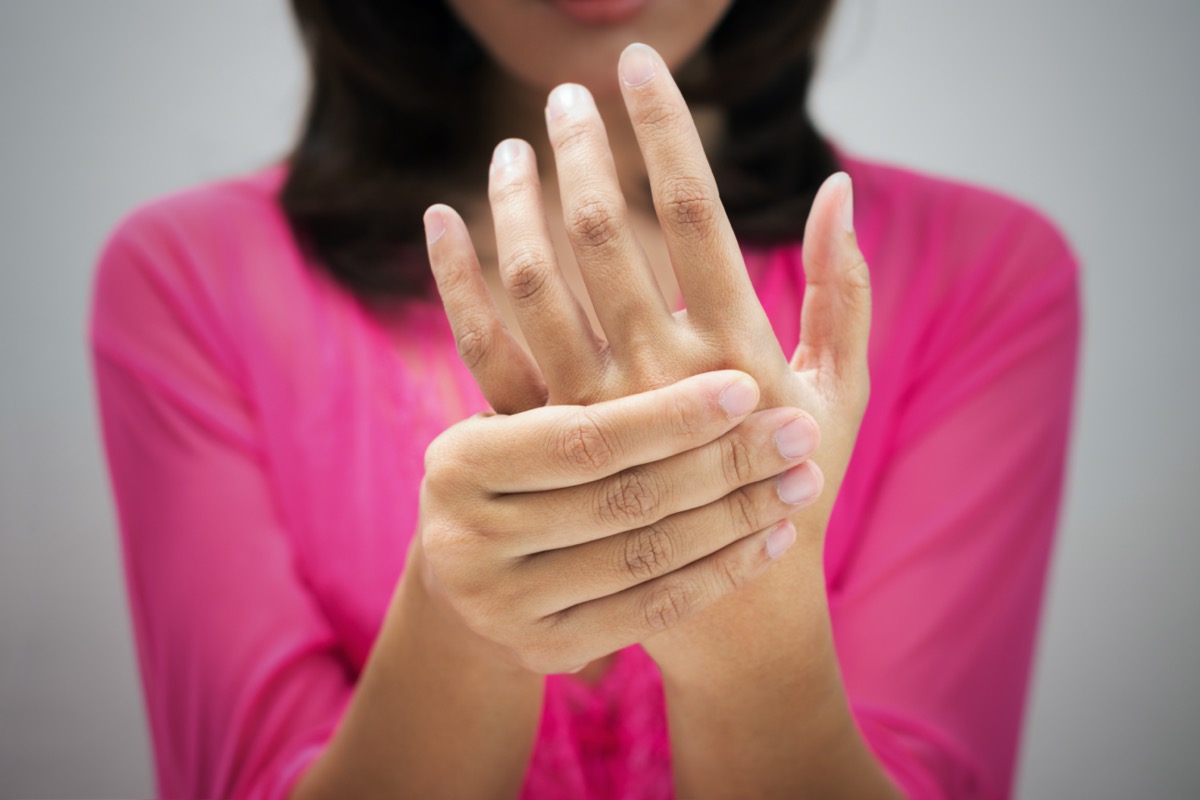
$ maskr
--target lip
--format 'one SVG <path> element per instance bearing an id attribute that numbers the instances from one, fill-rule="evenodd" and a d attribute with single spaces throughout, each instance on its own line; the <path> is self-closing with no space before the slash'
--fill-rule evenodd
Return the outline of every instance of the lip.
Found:
<path id="1" fill-rule="evenodd" d="M 586 24 L 618 24 L 632 19 L 649 4 L 650 0 L 549 0 L 550 4 L 578 22 Z"/>

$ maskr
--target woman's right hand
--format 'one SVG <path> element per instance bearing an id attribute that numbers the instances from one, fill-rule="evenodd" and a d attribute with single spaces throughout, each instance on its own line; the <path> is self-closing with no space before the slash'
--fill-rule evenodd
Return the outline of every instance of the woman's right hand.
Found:
<path id="1" fill-rule="evenodd" d="M 693 376 L 662 388 L 588 406 L 547 406 L 512 415 L 476 415 L 448 429 L 429 446 L 421 493 L 418 574 L 430 597 L 450 608 L 468 636 L 511 665 L 543 674 L 575 671 L 594 660 L 664 630 L 758 576 L 794 541 L 795 531 L 787 517 L 816 498 L 798 496 L 809 482 L 803 461 L 816 447 L 819 435 L 810 416 L 795 408 L 775 408 L 751 414 L 760 399 L 757 384 L 745 373 L 727 370 Z"/>

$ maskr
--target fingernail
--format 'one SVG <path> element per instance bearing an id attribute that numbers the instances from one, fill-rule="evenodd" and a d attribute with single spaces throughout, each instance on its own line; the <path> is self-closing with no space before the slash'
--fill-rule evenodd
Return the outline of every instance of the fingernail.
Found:
<path id="1" fill-rule="evenodd" d="M 785 503 L 792 504 L 798 504 L 810 500 L 817 494 L 818 486 L 816 478 L 812 471 L 804 464 L 785 473 L 780 477 L 778 485 L 778 494 Z"/>
<path id="2" fill-rule="evenodd" d="M 437 209 L 429 209 L 426 213 L 424 219 L 427 243 L 431 245 L 437 241 L 445 233 L 445 221 L 443 215 Z"/>
<path id="3" fill-rule="evenodd" d="M 789 520 L 785 520 L 775 526 L 768 535 L 766 541 L 766 550 L 769 558 L 773 560 L 778 558 L 794 544 L 797 534 L 795 527 Z"/>
<path id="4" fill-rule="evenodd" d="M 817 431 L 811 422 L 804 417 L 793 420 L 780 428 L 775 435 L 775 439 L 779 452 L 784 458 L 791 459 L 808 456 L 815 450 L 817 441 Z"/>
<path id="5" fill-rule="evenodd" d="M 844 177 L 845 187 L 842 202 L 842 218 L 843 226 L 846 232 L 853 233 L 855 229 L 854 224 L 853 184 L 849 175 L 845 173 L 841 173 Z"/>
<path id="6" fill-rule="evenodd" d="M 588 98 L 585 88 L 577 84 L 564 84 L 557 87 L 550 93 L 547 105 L 547 115 L 549 119 L 557 119 L 569 114 L 577 112 L 586 106 Z"/>
<path id="7" fill-rule="evenodd" d="M 494 151 L 492 163 L 492 169 L 498 169 L 516 163 L 521 156 L 522 148 L 521 144 L 518 140 L 512 139 L 507 139 L 498 144 Z"/>
<path id="8" fill-rule="evenodd" d="M 746 380 L 737 380 L 726 386 L 719 395 L 719 402 L 721 406 L 730 417 L 739 417 L 747 414 L 756 407 L 758 399 L 757 386 Z"/>
<path id="9" fill-rule="evenodd" d="M 622 54 L 619 64 L 619 73 L 623 82 L 628 86 L 632 87 L 641 86 L 653 78 L 656 72 L 656 66 L 652 50 L 646 45 L 638 43 L 628 46 Z"/>

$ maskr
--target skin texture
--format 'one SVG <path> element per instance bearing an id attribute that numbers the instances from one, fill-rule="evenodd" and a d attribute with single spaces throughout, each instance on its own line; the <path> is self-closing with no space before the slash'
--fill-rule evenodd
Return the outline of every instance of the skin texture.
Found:
<path id="1" fill-rule="evenodd" d="M 815 201 L 803 252 L 808 280 L 800 344 L 790 361 L 780 349 L 753 293 L 701 145 L 714 130 L 688 113 L 668 70 L 693 52 L 729 4 L 658 1 L 632 25 L 600 29 L 535 19 L 558 13 L 541 2 L 453 0 L 452 5 L 497 61 L 486 122 L 524 137 L 501 142 L 490 174 L 488 198 L 462 212 L 438 205 L 425 214 L 431 262 L 462 355 L 498 414 L 472 418 L 452 427 L 429 448 L 419 525 L 406 570 L 342 725 L 324 754 L 299 782 L 292 796 L 514 797 L 519 788 L 540 713 L 540 675 L 578 669 L 629 643 L 642 642 L 663 673 L 679 797 L 891 797 L 896 793 L 856 732 L 842 689 L 830 633 L 820 561 L 824 532 L 867 400 L 866 347 L 871 308 L 867 268 L 846 225 L 851 186 L 843 175 L 829 179 Z M 660 45 L 668 60 L 646 47 L 623 51 L 625 77 L 652 65 L 646 82 L 612 80 L 619 53 L 635 37 Z M 753 387 L 747 406 L 730 413 L 720 399 L 731 381 Z M 546 90 L 565 79 L 578 84 L 555 92 L 543 117 Z M 648 178 L 652 198 L 621 191 Z M 779 432 L 798 420 L 806 446 Z M 524 469 L 494 473 L 486 465 L 516 463 Z M 542 184 L 537 164 L 556 167 Z M 687 309 L 672 313 L 677 290 Z M 566 26 L 547 36 L 545 23 Z"/>
<path id="2" fill-rule="evenodd" d="M 828 466 L 808 473 L 813 486 L 840 486 L 869 394 L 866 353 L 870 321 L 869 273 L 852 230 L 852 188 L 844 173 L 829 178 L 818 193 L 805 237 L 806 292 L 801 339 L 790 362 L 780 350 L 751 285 L 693 122 L 663 60 L 649 47 L 636 44 L 624 51 L 620 67 L 626 108 L 646 163 L 655 206 L 687 309 L 671 314 L 629 224 L 598 110 L 583 86 L 559 86 L 550 95 L 545 117 L 557 165 L 566 232 L 606 338 L 597 338 L 562 277 L 546 226 L 533 156 L 521 142 L 505 141 L 497 147 L 489 179 L 500 275 L 531 356 L 518 344 L 489 296 L 461 220 L 447 207 L 435 206 L 426 213 L 431 259 L 453 329 L 485 395 L 497 403 L 594 402 L 665 384 L 716 365 L 741 369 L 757 378 L 764 403 L 809 409 L 825 434 L 815 457 Z M 856 731 L 841 684 L 825 604 L 821 551 L 834 493 L 829 491 L 811 510 L 792 515 L 801 545 L 760 581 L 749 583 L 742 572 L 725 573 L 724 582 L 738 591 L 704 614 L 692 615 L 705 596 L 685 583 L 662 599 L 661 631 L 641 643 L 660 666 L 666 687 L 677 783 L 682 796 L 790 796 L 799 791 L 834 797 L 890 796 L 894 791 Z"/>
<path id="3" fill-rule="evenodd" d="M 326 751 L 297 784 L 293 797 L 402 796 L 462 798 L 515 796 L 524 774 L 540 709 L 541 673 L 569 671 L 600 655 L 653 635 L 683 618 L 672 599 L 686 593 L 696 612 L 765 571 L 773 559 L 765 540 L 781 520 L 785 543 L 795 537 L 786 515 L 814 499 L 785 502 L 775 475 L 804 469 L 805 450 L 782 452 L 775 431 L 806 416 L 793 408 L 751 413 L 760 400 L 757 385 L 744 373 L 728 370 L 699 375 L 659 389 L 585 406 L 546 406 L 515 415 L 478 415 L 448 429 L 429 447 L 420 522 L 403 578 L 344 720 Z M 665 549 L 644 543 L 671 539 L 682 546 Z"/>
<path id="4" fill-rule="evenodd" d="M 479 110 L 480 123 L 495 139 L 518 138 L 531 145 L 541 169 L 546 214 L 551 221 L 561 220 L 553 154 L 543 117 L 548 91 L 565 81 L 581 84 L 591 92 L 607 126 L 612 157 L 630 212 L 630 223 L 648 256 L 659 284 L 669 303 L 678 298 L 678 288 L 649 194 L 644 191 L 647 172 L 625 110 L 614 66 L 625 45 L 638 40 L 656 48 L 673 70 L 696 54 L 703 41 L 732 5 L 732 0 L 653 0 L 634 18 L 616 25 L 581 25 L 553 7 L 547 0 L 451 0 L 450 6 L 494 60 L 485 74 L 485 106 Z M 469 227 L 489 285 L 498 297 L 505 295 L 496 266 L 494 226 L 487 196 L 481 194 L 476 202 L 458 209 Z M 560 254 L 561 271 L 597 330 L 599 326 L 561 224 L 549 227 Z M 696 115 L 696 123 L 706 143 L 716 144 L 722 136 L 721 119 L 712 111 Z M 523 334 L 513 321 L 513 335 L 523 343 Z"/>
<path id="5" fill-rule="evenodd" d="M 677 594 L 697 598 L 695 611 L 764 571 L 772 558 L 763 541 L 781 521 L 790 536 L 787 514 L 815 499 L 811 492 L 789 504 L 781 495 L 780 471 L 804 474 L 806 450 L 789 457 L 780 452 L 774 433 L 791 422 L 810 423 L 796 410 L 774 409 L 747 416 L 759 398 L 756 387 L 740 373 L 725 371 L 697 376 L 648 393 L 586 406 L 551 406 L 512 416 L 478 417 L 456 426 L 430 448 L 422 506 L 427 511 L 422 527 L 426 587 L 504 662 L 541 674 L 571 671 L 593 659 L 647 638 L 675 622 Z"/>

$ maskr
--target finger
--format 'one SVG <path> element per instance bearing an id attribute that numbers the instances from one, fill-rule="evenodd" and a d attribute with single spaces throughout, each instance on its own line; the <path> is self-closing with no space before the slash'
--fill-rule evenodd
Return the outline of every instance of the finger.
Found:
<path id="1" fill-rule="evenodd" d="M 536 365 L 521 347 L 503 322 L 483 278 L 476 253 L 462 218 L 450 207 L 438 204 L 430 207 L 424 216 L 430 263 L 460 357 L 471 372 L 491 407 L 499 413 L 510 414 L 544 405 L 547 397 L 546 386 Z"/>
<path id="2" fill-rule="evenodd" d="M 561 84 L 550 94 L 546 112 L 547 129 L 554 152 L 566 230 L 591 299 L 608 341 L 618 354 L 635 353 L 664 336 L 672 319 L 647 258 L 633 233 L 602 120 L 587 89 L 577 84 Z"/>
<path id="3" fill-rule="evenodd" d="M 779 474 L 809 456 L 816 448 L 819 436 L 816 423 L 799 409 L 780 408 L 759 412 L 714 441 L 660 461 L 635 466 L 595 482 L 544 492 L 513 494 L 498 498 L 491 511 L 502 530 L 522 530 L 522 524 L 540 532 L 536 538 L 512 542 L 512 555 L 526 555 L 567 548 L 647 526 L 684 511 L 709 505 L 745 486 Z M 745 535 L 775 520 L 765 520 L 741 533 Z"/>
<path id="4" fill-rule="evenodd" d="M 795 541 L 796 529 L 788 519 L 774 526 L 738 540 L 716 552 L 673 572 L 609 596 L 587 602 L 550 615 L 543 620 L 563 641 L 588 641 L 595 651 L 584 655 L 593 658 L 646 639 L 674 626 L 721 598 L 738 590 L 765 572 Z"/>
<path id="5" fill-rule="evenodd" d="M 816 370 L 842 379 L 866 376 L 871 313 L 870 271 L 858 246 L 853 224 L 853 195 L 851 178 L 845 173 L 839 172 L 827 178 L 818 191 L 806 223 L 802 255 L 806 284 L 802 308 L 800 341 L 792 360 L 794 370 Z"/>
<path id="6" fill-rule="evenodd" d="M 527 143 L 517 139 L 507 139 L 496 147 L 489 175 L 489 198 L 495 225 L 500 274 L 522 331 L 547 383 L 554 393 L 571 398 L 587 387 L 600 369 L 600 348 L 584 312 L 559 271 L 546 222 L 533 152 Z"/>
<path id="7" fill-rule="evenodd" d="M 708 443 L 723 435 L 752 412 L 759 399 L 758 386 L 749 375 L 731 369 L 696 375 L 661 388 L 588 406 L 547 406 L 512 416 L 475 416 L 435 440 L 426 459 L 429 465 L 464 464 L 470 472 L 471 482 L 495 494 L 540 491 L 593 482 L 640 464 L 658 461 Z M 513 463 L 515 453 L 520 453 L 520 464 Z"/>
<path id="8" fill-rule="evenodd" d="M 731 312 L 766 322 L 749 279 L 735 235 L 719 199 L 717 185 L 690 112 L 679 89 L 658 54 L 645 44 L 632 44 L 622 53 L 619 66 L 623 95 L 647 169 L 655 207 L 690 318 L 705 323 L 727 325 Z"/>
<path id="9" fill-rule="evenodd" d="M 573 605 L 615 594 L 628 588 L 668 574 L 709 555 L 744 537 L 775 524 L 814 502 L 823 487 L 822 475 L 808 462 L 804 462 L 782 473 L 736 489 L 706 505 L 674 514 L 647 526 L 571 547 L 536 554 L 524 560 L 521 568 L 531 586 L 568 586 L 569 595 L 557 594 L 553 600 L 560 609 L 564 601 Z M 558 609 L 546 608 L 545 614 Z"/>

